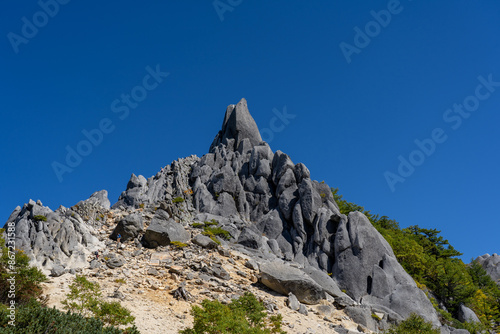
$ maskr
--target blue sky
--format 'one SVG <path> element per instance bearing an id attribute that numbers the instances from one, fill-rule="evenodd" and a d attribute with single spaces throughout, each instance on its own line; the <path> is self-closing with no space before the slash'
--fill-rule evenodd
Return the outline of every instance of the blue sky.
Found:
<path id="1" fill-rule="evenodd" d="M 464 1 L 295 1 L 222 0 L 218 1 L 59 1 L 21 1 L 7 0 L 0 14 L 0 52 L 1 148 L 0 220 L 5 221 L 15 207 L 33 198 L 53 208 L 72 205 L 98 190 L 107 189 L 113 203 L 125 188 L 131 173 L 149 176 L 179 157 L 205 154 L 220 127 L 226 106 L 246 97 L 251 112 L 260 128 L 265 129 L 272 149 L 287 152 L 295 163 L 302 162 L 311 170 L 312 177 L 339 189 L 346 199 L 398 220 L 402 226 L 416 225 L 438 229 L 468 259 L 487 253 L 499 253 L 499 137 L 497 128 L 500 121 L 500 42 L 500 2 L 492 0 L 478 2 Z M 67 165 L 67 148 L 88 154 Z M 95 145 L 86 146 L 84 130 L 93 135 Z M 464 103 L 468 109 L 453 108 Z M 54 161 L 59 168 L 59 175 L 54 170 Z M 425 144 L 422 150 L 414 140 Z"/>

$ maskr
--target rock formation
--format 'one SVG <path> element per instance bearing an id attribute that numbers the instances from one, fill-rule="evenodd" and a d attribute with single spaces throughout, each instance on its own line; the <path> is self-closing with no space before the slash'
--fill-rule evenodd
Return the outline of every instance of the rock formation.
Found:
<path id="1" fill-rule="evenodd" d="M 194 222 L 214 221 L 230 234 L 230 241 L 219 239 L 226 246 L 247 254 L 254 260 L 253 266 L 260 268 L 261 282 L 275 291 L 286 295 L 290 293 L 303 304 L 315 304 L 321 299 L 334 298 L 337 305 L 348 308 L 353 317 L 366 320 L 364 325 L 374 330 L 406 318 L 413 312 L 440 327 L 437 314 L 431 303 L 397 261 L 392 249 L 362 213 L 341 214 L 327 184 L 313 180 L 307 167 L 301 163 L 294 164 L 290 157 L 281 151 L 273 152 L 267 143 L 263 142 L 257 126 L 249 112 L 246 100 L 242 99 L 237 105 L 231 105 L 227 108 L 221 129 L 217 134 L 207 154 L 200 158 L 193 156 L 176 160 L 148 179 L 132 174 L 125 190 L 111 209 L 105 193 L 99 192 L 69 209 L 61 208 L 54 212 L 33 201 L 14 211 L 9 220 L 16 223 L 16 241 L 40 268 L 51 269 L 56 264 L 69 268 L 88 266 L 84 255 L 102 246 L 95 236 L 103 218 L 110 212 L 122 212 L 110 237 L 114 240 L 119 232 L 124 242 L 129 241 L 152 248 L 167 245 L 172 241 L 187 242 L 191 237 L 187 227 Z M 192 243 L 211 249 L 218 247 L 212 239 L 200 235 L 193 238 Z M 154 215 L 146 216 L 131 211 L 141 208 L 155 210 Z M 376 323 L 370 315 L 374 312 L 382 314 L 382 320 Z M 34 221 L 34 215 L 47 216 L 47 222 Z M 114 258 L 107 266 L 117 267 L 121 259 Z M 214 267 L 220 277 L 226 276 L 221 270 Z"/>
<path id="2" fill-rule="evenodd" d="M 500 285 L 500 256 L 497 254 L 489 255 L 491 254 L 486 254 L 477 258 L 476 261 L 481 264 L 486 271 L 495 282 Z"/>

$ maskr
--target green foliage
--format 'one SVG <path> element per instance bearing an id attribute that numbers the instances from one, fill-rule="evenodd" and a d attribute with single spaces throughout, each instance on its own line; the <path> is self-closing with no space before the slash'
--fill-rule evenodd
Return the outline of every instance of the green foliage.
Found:
<path id="1" fill-rule="evenodd" d="M 208 227 L 209 226 L 215 226 L 219 224 L 215 219 L 210 220 L 212 221 L 206 221 L 204 222 L 204 226 Z"/>
<path id="2" fill-rule="evenodd" d="M 133 323 L 135 319 L 131 314 L 129 310 L 124 307 L 118 302 L 114 301 L 115 302 L 100 302 L 95 315 L 96 318 L 101 320 L 102 322 L 111 326 L 127 325 Z"/>
<path id="3" fill-rule="evenodd" d="M 268 316 L 263 305 L 256 298 L 253 294 L 247 292 L 242 296 L 229 304 L 225 305 L 216 300 L 212 301 L 206 299 L 202 301 L 201 306 L 193 306 L 191 312 L 194 317 L 193 327 L 180 331 L 179 334 L 217 334 L 221 333 L 232 334 L 286 334 L 282 329 L 282 319 L 281 315 L 273 316 Z"/>
<path id="4" fill-rule="evenodd" d="M 380 217 L 372 214 L 361 206 L 348 202 L 338 193 L 338 189 L 332 189 L 332 193 L 341 213 L 346 215 L 353 211 L 359 211 L 365 214 L 372 224 L 384 237 L 392 248 L 400 264 L 410 274 L 420 287 L 432 290 L 431 300 L 439 313 L 443 321 L 458 328 L 460 324 L 456 319 L 459 305 L 463 303 L 475 311 L 482 323 L 490 329 L 496 329 L 500 323 L 500 288 L 491 279 L 480 265 L 473 262 L 470 266 L 466 266 L 461 260 L 456 258 L 462 255 L 446 240 L 440 235 L 441 231 L 434 229 L 425 229 L 416 225 L 401 229 L 397 222 L 385 216 Z M 432 294 L 446 307 L 448 311 L 438 308 L 438 302 L 432 298 Z"/>
<path id="5" fill-rule="evenodd" d="M 469 333 L 474 334 L 479 334 L 486 333 L 487 328 L 484 324 L 480 323 L 472 322 L 467 322 L 461 323 L 457 321 L 455 321 L 453 325 L 454 328 L 461 329 L 466 329 Z"/>
<path id="6" fill-rule="evenodd" d="M 46 222 L 47 220 L 47 218 L 45 216 L 41 215 L 35 215 L 33 218 L 34 220 L 38 222 L 38 221 L 42 221 Z"/>
<path id="7" fill-rule="evenodd" d="M 5 245 L 5 241 L 1 236 L 5 229 L 0 229 L 0 243 L 1 247 L 0 268 L 0 303 L 4 304 L 8 304 L 11 300 L 15 300 L 16 304 L 23 304 L 27 303 L 32 299 L 42 299 L 42 290 L 41 283 L 47 280 L 46 276 L 37 268 L 29 265 L 30 258 L 21 250 L 10 251 Z M 11 290 L 11 282 L 15 282 L 15 296 L 15 298 Z"/>
<path id="8" fill-rule="evenodd" d="M 5 309 L 0 309 L 0 332 L 8 334 L 24 334 L 28 333 L 51 334 L 141 334 L 135 326 L 124 330 L 109 326 L 104 328 L 102 320 L 94 318 L 86 318 L 80 314 L 66 313 L 56 309 L 44 307 L 39 303 L 32 300 L 29 304 L 21 305 L 17 308 L 15 323 L 16 326 L 9 325 L 8 311 Z"/>
<path id="9" fill-rule="evenodd" d="M 140 203 L 139 206 L 139 208 L 144 208 L 145 206 L 145 204 L 144 203 Z"/>
<path id="10" fill-rule="evenodd" d="M 192 223 L 192 227 L 197 228 L 202 228 L 206 227 L 215 226 L 219 224 L 215 219 L 210 220 L 212 221 L 205 221 L 204 223 L 200 223 L 196 222 Z"/>
<path id="11" fill-rule="evenodd" d="M 384 333 L 391 334 L 440 334 L 440 330 L 433 327 L 432 323 L 427 323 L 424 319 L 415 314 L 411 314 L 409 318 L 403 321 L 399 325 L 391 327 L 388 331 Z"/>
<path id="12" fill-rule="evenodd" d="M 169 243 L 179 249 L 181 249 L 188 246 L 188 244 L 178 241 L 172 241 Z"/>
<path id="13" fill-rule="evenodd" d="M 86 277 L 77 275 L 75 278 L 73 283 L 69 286 L 70 290 L 66 299 L 62 303 L 69 312 L 79 314 L 88 317 L 94 317 L 106 324 L 110 326 L 125 325 L 133 323 L 135 319 L 130 313 L 131 312 L 116 302 L 107 302 L 102 299 L 99 284 L 89 281 Z"/>
<path id="14" fill-rule="evenodd" d="M 468 304 L 475 293 L 475 289 L 466 267 L 461 260 L 455 259 L 438 259 L 433 265 L 433 266 L 429 272 L 429 277 L 426 279 L 428 287 L 432 290 L 434 294 L 445 306 L 453 315 L 457 314 L 460 304 Z"/>
<path id="15" fill-rule="evenodd" d="M 220 227 L 216 227 L 206 226 L 204 228 L 204 232 L 202 232 L 202 234 L 210 237 L 214 236 L 218 236 L 224 239 L 229 240 L 231 237 L 230 233 Z"/>
<path id="16" fill-rule="evenodd" d="M 173 199 L 172 202 L 175 203 L 181 203 L 185 201 L 184 198 L 180 197 L 177 197 Z"/>

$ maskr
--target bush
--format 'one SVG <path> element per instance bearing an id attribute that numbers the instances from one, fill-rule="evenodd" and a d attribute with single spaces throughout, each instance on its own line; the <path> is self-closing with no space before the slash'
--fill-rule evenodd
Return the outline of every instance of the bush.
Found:
<path id="1" fill-rule="evenodd" d="M 94 318 L 86 318 L 79 314 L 66 313 L 56 309 L 44 307 L 39 302 L 31 301 L 30 303 L 18 307 L 15 320 L 15 326 L 8 325 L 8 313 L 6 309 L 0 309 L 0 332 L 8 334 L 42 333 L 45 334 L 141 334 L 135 326 L 124 330 L 119 329 L 115 327 L 104 327 L 101 320 Z"/>
<path id="2" fill-rule="evenodd" d="M 193 327 L 180 331 L 179 334 L 217 334 L 221 333 L 234 334 L 286 334 L 281 328 L 282 324 L 282 319 L 281 315 L 273 316 L 268 316 L 263 305 L 256 298 L 253 294 L 247 292 L 242 296 L 229 304 L 225 305 L 216 300 L 212 301 L 208 300 L 202 300 L 201 307 L 193 306 L 191 312 L 194 317 Z"/>
<path id="3" fill-rule="evenodd" d="M 41 215 L 36 215 L 32 218 L 36 221 L 42 221 L 46 222 L 47 220 L 47 218 L 45 216 Z"/>
<path id="4" fill-rule="evenodd" d="M 206 227 L 212 226 L 215 226 L 219 224 L 215 219 L 210 220 L 212 221 L 205 221 L 204 224 Z"/>
<path id="5" fill-rule="evenodd" d="M 107 302 L 102 299 L 99 284 L 88 281 L 86 277 L 77 275 L 70 286 L 70 290 L 66 300 L 63 301 L 64 308 L 73 313 L 79 314 L 83 316 L 94 317 L 106 324 L 111 326 L 132 324 L 135 319 L 130 313 L 131 312 L 116 302 Z"/>
<path id="6" fill-rule="evenodd" d="M 185 201 L 184 198 L 180 197 L 177 197 L 173 199 L 172 202 L 175 203 L 181 203 Z"/>
<path id="7" fill-rule="evenodd" d="M 393 326 L 385 333 L 390 334 L 440 334 L 440 330 L 433 327 L 434 326 L 430 323 L 425 322 L 425 320 L 416 314 L 412 314 L 409 318 L 403 321 L 397 326 Z"/>
<path id="8" fill-rule="evenodd" d="M 220 227 L 213 227 L 207 226 L 204 228 L 204 232 L 202 232 L 202 234 L 210 237 L 214 236 L 218 236 L 224 239 L 229 240 L 231 237 L 230 233 Z"/>
<path id="9" fill-rule="evenodd" d="M 178 241 L 171 241 L 170 244 L 174 246 L 178 249 L 181 249 L 188 246 L 188 244 Z"/>

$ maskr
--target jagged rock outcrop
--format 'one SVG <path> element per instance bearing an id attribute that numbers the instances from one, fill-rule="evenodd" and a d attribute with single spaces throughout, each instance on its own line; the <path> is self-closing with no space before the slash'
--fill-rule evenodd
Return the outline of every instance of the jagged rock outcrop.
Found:
<path id="1" fill-rule="evenodd" d="M 495 282 L 500 285 L 500 255 L 496 254 L 491 255 L 487 254 L 483 255 L 477 258 L 476 261 L 481 264 L 486 271 Z"/>
<path id="2" fill-rule="evenodd" d="M 235 150 L 244 139 L 248 139 L 251 146 L 258 145 L 262 140 L 259 130 L 254 120 L 248 111 L 247 102 L 244 98 L 236 105 L 229 105 L 227 108 L 223 123 L 222 128 L 215 138 L 210 148 L 210 152 L 220 144 L 228 145 L 228 139 L 234 139 L 232 150 Z"/>
<path id="3" fill-rule="evenodd" d="M 17 207 L 6 222 L 5 229 L 13 225 L 15 230 L 15 247 L 22 250 L 31 258 L 31 263 L 48 273 L 55 267 L 55 274 L 59 274 L 61 267 L 68 269 L 88 267 L 87 256 L 105 245 L 96 238 L 96 230 L 95 226 L 84 221 L 77 211 L 83 211 L 91 214 L 94 212 L 89 208 L 95 208 L 96 202 L 95 197 L 79 203 L 79 208 L 74 210 L 61 207 L 55 211 L 42 205 L 40 201 L 35 202 L 31 200 L 22 207 Z M 101 210 L 106 209 L 98 205 Z"/>
<path id="4" fill-rule="evenodd" d="M 132 174 L 125 191 L 121 194 L 118 201 L 111 207 L 115 209 L 121 207 L 138 207 L 142 205 L 148 205 L 159 204 L 166 201 L 170 201 L 174 198 L 179 197 L 190 197 L 189 175 L 191 170 L 191 165 L 195 162 L 199 160 L 196 156 L 191 156 L 186 158 L 176 160 L 169 165 L 163 168 L 155 175 L 147 179 L 141 175 L 137 176 Z M 191 202 L 187 201 L 188 205 Z"/>
<path id="5" fill-rule="evenodd" d="M 340 213 L 328 185 L 311 180 L 309 171 L 305 165 L 293 163 L 289 156 L 280 151 L 273 153 L 268 144 L 260 141 L 260 135 L 248 111 L 246 101 L 242 101 L 236 106 L 228 107 L 223 124 L 223 128 L 217 135 L 208 153 L 193 165 L 190 177 L 194 195 L 194 206 L 199 211 L 247 221 L 237 240 L 241 244 L 252 249 L 262 249 L 276 243 L 278 249 L 273 254 L 306 267 L 312 267 L 333 274 L 332 286 L 340 286 L 357 302 L 387 312 L 395 320 L 400 320 L 415 312 L 439 326 L 438 317 L 430 301 L 398 263 L 391 248 L 362 213 L 352 213 L 348 218 Z M 244 122 L 228 122 L 233 117 L 241 113 Z M 334 293 L 339 294 L 338 288 Z"/>

